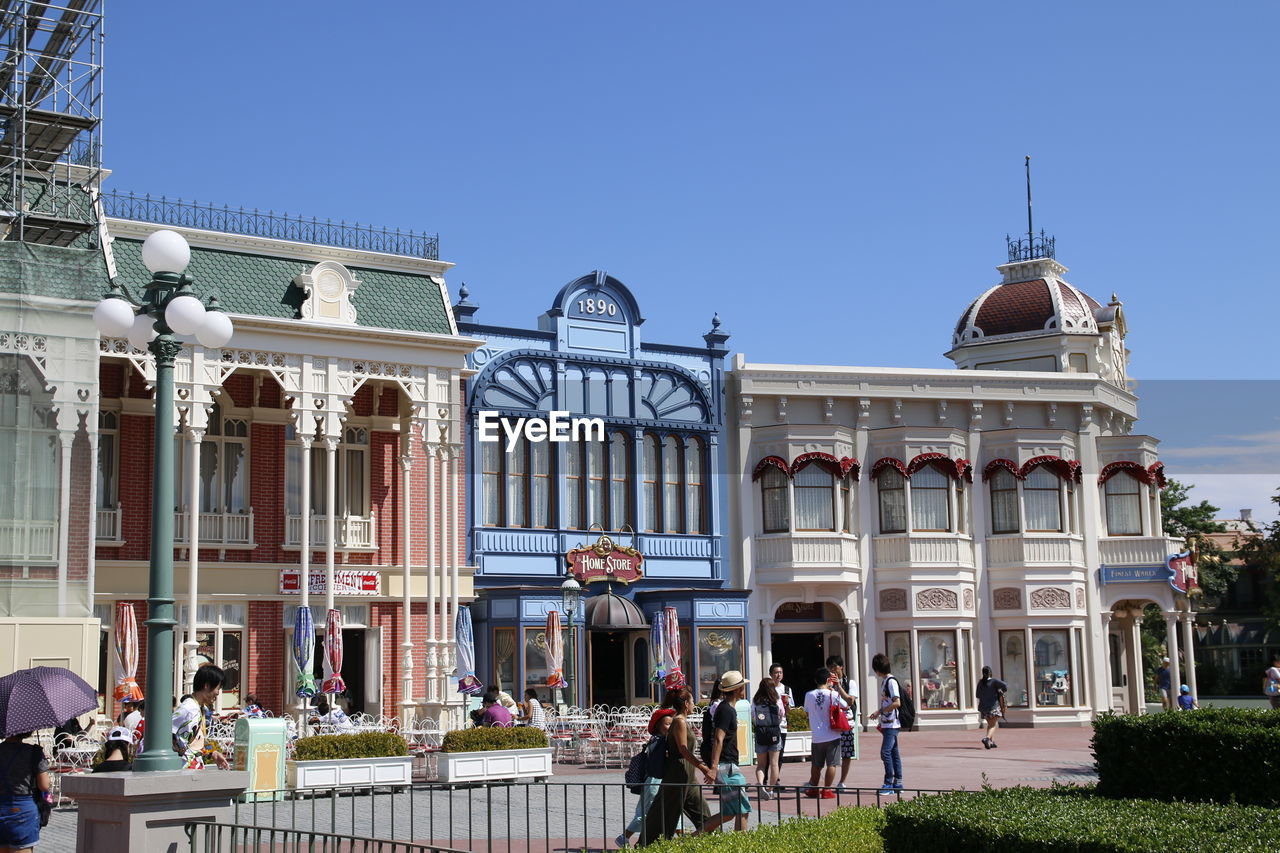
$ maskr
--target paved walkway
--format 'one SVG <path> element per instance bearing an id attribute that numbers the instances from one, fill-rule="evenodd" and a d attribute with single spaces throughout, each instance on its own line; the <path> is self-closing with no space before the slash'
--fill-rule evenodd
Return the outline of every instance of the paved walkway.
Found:
<path id="1" fill-rule="evenodd" d="M 623 771 L 559 766 L 549 784 L 482 787 L 446 791 L 421 785 L 411 791 L 309 796 L 282 803 L 249 803 L 238 806 L 238 822 L 264 826 L 293 827 L 405 840 L 432 841 L 446 847 L 501 853 L 540 853 L 608 847 L 632 815 L 636 800 L 621 783 Z M 1047 729 L 1002 729 L 997 750 L 984 750 L 979 731 L 913 732 L 900 736 L 906 786 L 928 790 L 975 789 L 985 782 L 998 787 L 1093 781 L 1089 728 Z M 871 805 L 893 801 L 870 794 L 882 783 L 882 766 L 878 757 L 880 737 L 874 730 L 860 735 L 861 759 L 852 764 L 847 784 L 851 790 L 833 801 L 808 800 L 791 789 L 779 800 L 753 799 L 751 824 L 827 812 L 836 805 Z M 74 851 L 76 810 L 69 808 L 56 810 L 39 846 L 42 851 Z M 783 786 L 798 786 L 808 782 L 808 762 L 787 761 L 783 766 Z"/>

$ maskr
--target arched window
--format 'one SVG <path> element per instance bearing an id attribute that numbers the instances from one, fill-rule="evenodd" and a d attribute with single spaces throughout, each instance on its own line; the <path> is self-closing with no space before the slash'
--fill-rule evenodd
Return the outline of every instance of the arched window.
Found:
<path id="1" fill-rule="evenodd" d="M 885 467 L 877 476 L 877 487 L 879 503 L 880 525 L 880 533 L 906 533 L 906 504 L 905 477 L 894 467 Z"/>
<path id="2" fill-rule="evenodd" d="M 662 529 L 661 518 L 659 514 L 659 504 L 660 453 L 658 439 L 652 435 L 645 435 L 643 443 L 643 493 L 645 517 L 645 529 L 650 532 L 657 532 Z"/>
<path id="3" fill-rule="evenodd" d="M 1043 465 L 1035 468 L 1029 473 L 1023 485 L 1027 527 L 1028 531 L 1045 532 L 1061 532 L 1063 528 L 1061 506 L 1061 479 L 1052 471 Z"/>
<path id="4" fill-rule="evenodd" d="M 702 441 L 696 437 L 690 437 L 685 441 L 684 454 L 686 533 L 703 533 L 707 531 L 705 506 L 704 469 L 704 455 Z"/>
<path id="5" fill-rule="evenodd" d="M 585 469 L 584 450 L 581 442 L 568 442 L 565 448 L 565 491 L 564 526 L 568 529 L 585 529 L 587 525 L 584 519 L 583 502 L 585 493 L 584 488 Z"/>
<path id="6" fill-rule="evenodd" d="M 507 527 L 526 527 L 528 500 L 527 494 L 528 482 L 528 458 L 529 442 L 521 436 L 513 448 L 506 453 L 506 477 Z"/>
<path id="7" fill-rule="evenodd" d="M 530 510 L 529 527 L 546 528 L 551 526 L 551 515 L 550 511 L 552 490 L 550 446 L 547 442 L 535 442 L 530 444 Z"/>
<path id="8" fill-rule="evenodd" d="M 671 533 L 683 532 L 683 521 L 681 485 L 681 446 L 679 440 L 672 436 L 667 436 L 663 442 L 662 466 L 663 474 L 663 531 Z"/>
<path id="9" fill-rule="evenodd" d="M 1113 536 L 1130 535 L 1142 535 L 1141 485 L 1137 479 L 1123 471 L 1109 478 L 1104 485 L 1107 525 L 1108 534 Z"/>
<path id="10" fill-rule="evenodd" d="M 521 528 L 547 528 L 553 525 L 551 508 L 553 483 L 550 447 L 546 442 L 530 442 L 521 437 L 510 452 L 506 452 L 504 442 L 482 442 L 480 450 L 483 524 L 490 526 Z"/>
<path id="11" fill-rule="evenodd" d="M 763 529 L 765 533 L 789 532 L 788 501 L 788 476 L 777 468 L 770 467 L 765 469 L 760 478 L 763 515 Z"/>
<path id="12" fill-rule="evenodd" d="M 912 529 L 919 531 L 949 531 L 951 527 L 950 500 L 949 501 L 951 483 L 949 476 L 935 466 L 930 464 L 911 475 L 910 485 L 911 489 Z"/>
<path id="13" fill-rule="evenodd" d="M 797 530 L 814 530 L 831 531 L 835 529 L 835 495 L 833 475 L 818 464 L 811 464 L 802 468 L 795 476 L 794 481 Z"/>
<path id="14" fill-rule="evenodd" d="M 1019 533 L 1020 529 L 1017 483 L 1015 476 L 1005 468 L 997 468 L 989 482 L 992 510 L 992 531 L 996 534 Z"/>
<path id="15" fill-rule="evenodd" d="M 631 524 L 630 486 L 631 476 L 630 454 L 626 435 L 619 432 L 611 436 L 609 442 L 609 477 L 610 529 L 619 530 L 625 525 Z"/>

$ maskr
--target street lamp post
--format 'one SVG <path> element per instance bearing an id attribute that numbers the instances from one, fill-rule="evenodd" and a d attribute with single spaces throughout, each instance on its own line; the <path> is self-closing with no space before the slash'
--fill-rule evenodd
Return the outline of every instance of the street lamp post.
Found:
<path id="1" fill-rule="evenodd" d="M 173 473 L 174 457 L 174 398 L 173 367 L 182 345 L 177 335 L 193 335 L 206 347 L 223 347 L 234 332 L 229 318 L 216 308 L 206 309 L 192 291 L 192 280 L 183 274 L 190 260 L 190 247 L 178 233 L 162 229 L 150 235 L 142 245 L 142 259 L 153 277 L 136 312 L 122 289 L 113 283 L 110 293 L 94 309 L 94 323 L 104 336 L 126 335 L 133 346 L 148 349 L 156 358 L 151 541 L 147 625 L 144 748 L 132 765 L 135 771 L 180 770 L 183 760 L 171 749 L 170 718 L 174 689 L 172 666 L 175 623 L 173 581 L 174 513 Z"/>
<path id="2" fill-rule="evenodd" d="M 575 701 L 579 696 L 578 686 L 576 680 L 576 638 L 574 624 L 575 616 L 578 611 L 582 591 L 582 587 L 573 577 L 569 577 L 561 585 L 562 606 L 567 618 L 567 627 L 569 638 L 569 665 L 570 699 Z M 570 703 L 576 705 L 576 701 Z"/>

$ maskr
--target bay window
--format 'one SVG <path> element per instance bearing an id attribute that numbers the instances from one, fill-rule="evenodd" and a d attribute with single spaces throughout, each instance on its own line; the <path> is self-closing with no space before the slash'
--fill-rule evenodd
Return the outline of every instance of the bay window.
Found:
<path id="1" fill-rule="evenodd" d="M 992 510 L 992 530 L 996 534 L 1020 533 L 1020 523 L 1018 493 L 1018 482 L 1013 473 L 1001 467 L 995 471 L 989 482 Z"/>
<path id="2" fill-rule="evenodd" d="M 1001 678 L 1007 685 L 1006 702 L 1009 707 L 1027 707 L 1029 703 L 1029 692 L 1027 688 L 1027 677 L 1024 630 L 999 631 L 999 638 L 1001 661 Z"/>
<path id="3" fill-rule="evenodd" d="M 1024 500 L 1026 508 L 1027 530 L 1035 532 L 1063 532 L 1061 501 L 1062 497 L 1061 479 L 1054 472 L 1043 466 L 1038 466 L 1030 472 L 1023 484 Z"/>
<path id="4" fill-rule="evenodd" d="M 797 529 L 809 531 L 830 531 L 835 529 L 835 503 L 836 497 L 833 474 L 818 465 L 810 463 L 795 474 L 794 481 Z"/>
<path id="5" fill-rule="evenodd" d="M 880 533 L 905 533 L 907 529 L 906 522 L 906 479 L 896 468 L 886 467 L 877 474 L 877 488 L 879 507 Z"/>
<path id="6" fill-rule="evenodd" d="M 771 467 L 765 470 L 760 478 L 763 515 L 763 529 L 765 533 L 788 532 L 790 527 L 788 508 L 788 478 L 784 471 Z"/>
<path id="7" fill-rule="evenodd" d="M 910 476 L 910 493 L 912 528 L 918 531 L 945 532 L 951 530 L 950 496 L 951 479 L 946 474 L 933 465 L 927 465 Z"/>
<path id="8" fill-rule="evenodd" d="M 1139 481 L 1126 472 L 1122 471 L 1108 479 L 1104 485 L 1105 509 L 1108 535 L 1115 536 L 1126 535 L 1137 536 L 1142 534 L 1141 486 Z"/>

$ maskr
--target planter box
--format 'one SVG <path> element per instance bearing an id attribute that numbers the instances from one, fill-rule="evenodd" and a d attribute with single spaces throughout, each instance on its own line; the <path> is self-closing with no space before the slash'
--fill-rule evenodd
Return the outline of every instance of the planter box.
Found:
<path id="1" fill-rule="evenodd" d="M 438 781 L 453 784 L 532 778 L 544 780 L 553 774 L 552 749 L 539 748 L 466 752 L 438 752 Z"/>
<path id="2" fill-rule="evenodd" d="M 812 748 L 812 731 L 794 731 L 788 733 L 782 759 L 791 758 L 807 759 L 810 755 Z"/>
<path id="3" fill-rule="evenodd" d="M 287 762 L 287 785 L 294 789 L 331 788 L 353 786 L 406 786 L 411 784 L 411 770 L 412 756 L 294 761 Z"/>

